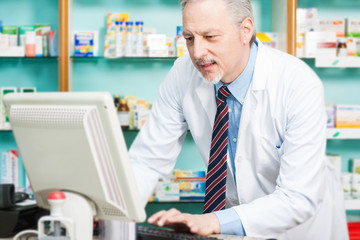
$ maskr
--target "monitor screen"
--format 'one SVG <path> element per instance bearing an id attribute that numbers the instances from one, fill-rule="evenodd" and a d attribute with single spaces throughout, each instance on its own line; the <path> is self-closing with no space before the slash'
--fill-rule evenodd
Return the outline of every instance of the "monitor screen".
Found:
<path id="1" fill-rule="evenodd" d="M 97 209 L 95 217 L 103 219 L 131 221 L 140 222 L 145 220 L 145 212 L 128 157 L 127 149 L 116 113 L 112 96 L 108 93 L 98 92 L 61 92 L 41 93 L 23 93 L 7 94 L 4 100 L 14 135 L 38 206 L 49 209 L 47 198 L 50 191 L 59 190 L 71 192 L 82 195 L 93 203 Z"/>

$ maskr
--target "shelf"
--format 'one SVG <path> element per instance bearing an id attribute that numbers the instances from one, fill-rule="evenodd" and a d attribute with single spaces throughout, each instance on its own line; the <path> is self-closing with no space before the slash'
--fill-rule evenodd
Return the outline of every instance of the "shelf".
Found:
<path id="1" fill-rule="evenodd" d="M 0 129 L 0 132 L 9 132 L 13 130 L 10 129 Z"/>
<path id="2" fill-rule="evenodd" d="M 345 209 L 348 210 L 360 210 L 360 200 L 358 199 L 345 199 Z"/>
<path id="3" fill-rule="evenodd" d="M 74 61 L 96 61 L 101 60 L 112 61 L 117 62 L 115 61 L 124 62 L 130 62 L 128 61 L 134 62 L 138 61 L 145 62 L 154 62 L 152 61 L 161 62 L 172 62 L 176 60 L 178 58 L 176 57 L 128 57 L 110 58 L 106 58 L 102 56 L 96 57 L 76 57 L 72 56 L 71 59 Z"/>
<path id="4" fill-rule="evenodd" d="M 328 57 L 324 56 L 326 57 L 319 57 L 315 58 L 315 67 L 320 67 L 339 68 L 360 68 L 360 57 L 338 57 L 334 58 Z"/>
<path id="5" fill-rule="evenodd" d="M 327 128 L 326 133 L 327 140 L 328 139 L 360 139 L 360 128 Z"/>

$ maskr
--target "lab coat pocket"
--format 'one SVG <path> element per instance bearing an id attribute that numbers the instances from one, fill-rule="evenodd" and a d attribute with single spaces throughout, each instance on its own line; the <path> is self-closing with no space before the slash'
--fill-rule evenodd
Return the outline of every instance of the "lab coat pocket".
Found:
<path id="1" fill-rule="evenodd" d="M 275 183 L 277 178 L 279 174 L 280 164 L 280 157 L 281 145 L 273 141 L 272 141 L 265 137 L 260 137 L 259 160 L 259 165 L 258 174 L 259 178 L 262 178 L 264 187 L 265 186 L 268 191 L 274 190 Z"/>

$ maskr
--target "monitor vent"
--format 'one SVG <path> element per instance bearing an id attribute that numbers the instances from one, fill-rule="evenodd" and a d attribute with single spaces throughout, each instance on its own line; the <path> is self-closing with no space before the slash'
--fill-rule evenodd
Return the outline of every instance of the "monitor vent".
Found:
<path id="1" fill-rule="evenodd" d="M 105 215 L 112 216 L 125 216 L 125 214 L 123 212 L 119 211 L 114 208 L 110 208 L 102 207 L 101 208 Z"/>
<path id="2" fill-rule="evenodd" d="M 62 128 L 60 129 L 69 128 L 81 128 L 84 116 L 91 107 L 87 106 L 55 106 L 57 105 L 41 106 L 18 105 L 11 107 L 10 114 L 11 118 L 10 120 L 12 126 L 16 126 L 36 128 Z"/>

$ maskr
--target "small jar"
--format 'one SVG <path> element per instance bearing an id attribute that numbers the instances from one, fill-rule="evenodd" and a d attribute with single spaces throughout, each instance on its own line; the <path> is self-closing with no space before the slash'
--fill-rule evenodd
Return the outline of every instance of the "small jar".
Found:
<path id="1" fill-rule="evenodd" d="M 130 118 L 130 113 L 129 108 L 127 104 L 127 100 L 125 99 L 120 99 L 118 109 L 118 116 L 120 124 L 122 128 L 129 128 Z"/>
<path id="2" fill-rule="evenodd" d="M 341 38 L 338 40 L 337 51 L 337 56 L 339 57 L 343 57 L 347 56 L 347 47 L 346 40 L 345 38 Z"/>

